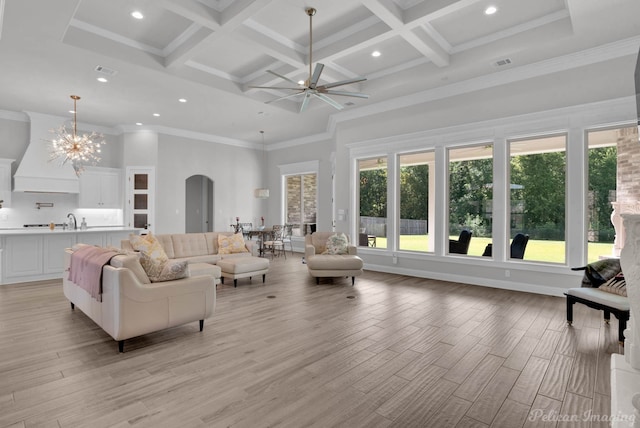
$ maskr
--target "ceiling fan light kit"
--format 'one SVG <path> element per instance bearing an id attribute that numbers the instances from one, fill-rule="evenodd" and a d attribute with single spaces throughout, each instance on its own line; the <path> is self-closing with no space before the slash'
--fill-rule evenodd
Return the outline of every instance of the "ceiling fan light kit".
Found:
<path id="1" fill-rule="evenodd" d="M 267 70 L 267 72 L 289 83 L 292 83 L 296 87 L 262 86 L 250 86 L 250 88 L 276 90 L 291 90 L 296 92 L 265 102 L 268 104 L 279 101 L 296 97 L 303 96 L 299 112 L 303 112 L 312 97 L 317 98 L 337 109 L 341 110 L 345 107 L 327 95 L 338 96 L 346 96 L 366 99 L 370 96 L 366 94 L 339 90 L 333 90 L 330 88 L 366 81 L 366 77 L 357 77 L 336 82 L 318 85 L 321 74 L 324 68 L 324 64 L 318 63 L 312 71 L 313 57 L 313 30 L 312 21 L 313 17 L 317 12 L 315 8 L 306 8 L 305 11 L 309 18 L 309 76 L 303 85 L 283 75 L 277 73 L 271 70 Z"/>

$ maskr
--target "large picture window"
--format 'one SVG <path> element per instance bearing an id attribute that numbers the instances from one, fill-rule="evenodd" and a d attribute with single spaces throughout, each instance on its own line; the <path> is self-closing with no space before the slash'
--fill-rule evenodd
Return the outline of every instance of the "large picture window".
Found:
<path id="1" fill-rule="evenodd" d="M 588 183 L 587 206 L 588 226 L 587 237 L 588 263 L 596 261 L 602 256 L 609 257 L 613 255 L 613 248 L 615 236 L 615 231 L 611 221 L 612 205 L 616 200 L 617 152 L 617 142 L 621 136 L 633 128 L 617 128 L 611 129 L 592 131 L 587 132 L 588 154 Z"/>
<path id="2" fill-rule="evenodd" d="M 381 248 L 387 248 L 387 157 L 375 157 L 377 158 L 363 159 L 358 161 L 359 192 L 359 245 Z"/>
<path id="3" fill-rule="evenodd" d="M 488 144 L 449 149 L 449 234 L 450 242 L 448 250 L 449 254 L 466 254 L 481 257 L 492 240 L 492 210 L 493 188 L 493 144 Z M 466 246 L 466 241 L 469 232 L 471 239 Z"/>
<path id="4" fill-rule="evenodd" d="M 523 256 L 525 260 L 559 263 L 565 263 L 566 257 L 565 233 L 566 179 L 566 135 L 553 136 L 509 141 L 510 159 L 510 238 L 514 238 L 518 233 L 528 235 L 529 239 Z"/>
<path id="5" fill-rule="evenodd" d="M 432 150 L 418 153 L 399 155 L 400 177 L 400 206 L 399 237 L 399 249 L 412 251 L 433 252 L 433 234 L 430 234 L 430 221 L 433 222 L 432 206 L 434 195 L 430 189 L 433 184 L 435 165 L 435 154 Z"/>
<path id="6" fill-rule="evenodd" d="M 292 175 L 286 176 L 286 197 L 285 216 L 286 224 L 293 225 L 292 232 L 294 236 L 301 236 L 315 230 L 317 210 L 317 174 L 311 173 L 309 174 Z"/>

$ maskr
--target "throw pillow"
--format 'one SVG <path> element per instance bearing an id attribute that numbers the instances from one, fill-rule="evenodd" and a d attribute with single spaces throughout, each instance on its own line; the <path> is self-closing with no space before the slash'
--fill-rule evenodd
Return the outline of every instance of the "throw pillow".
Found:
<path id="1" fill-rule="evenodd" d="M 344 233 L 331 235 L 327 240 L 326 249 L 322 254 L 328 254 L 339 255 L 348 254 L 348 239 Z"/>
<path id="2" fill-rule="evenodd" d="M 163 264 L 162 270 L 160 272 L 157 276 L 149 276 L 150 282 L 157 282 L 170 281 L 179 279 L 184 278 L 188 276 L 188 261 L 185 260 L 181 261 L 169 260 Z"/>
<path id="3" fill-rule="evenodd" d="M 168 261 L 168 257 L 158 240 L 150 233 L 147 235 L 130 235 L 130 242 L 134 250 L 139 251 L 141 254 L 140 262 L 147 275 L 150 279 L 155 278 L 160 276 L 167 261 Z"/>
<path id="4" fill-rule="evenodd" d="M 239 233 L 227 236 L 220 234 L 218 236 L 218 254 L 222 255 L 226 254 L 247 253 L 248 251 L 246 248 L 244 240 L 242 233 Z"/>
<path id="5" fill-rule="evenodd" d="M 598 287 L 600 290 L 616 294 L 627 297 L 626 282 L 623 274 L 618 274 L 603 284 Z"/>

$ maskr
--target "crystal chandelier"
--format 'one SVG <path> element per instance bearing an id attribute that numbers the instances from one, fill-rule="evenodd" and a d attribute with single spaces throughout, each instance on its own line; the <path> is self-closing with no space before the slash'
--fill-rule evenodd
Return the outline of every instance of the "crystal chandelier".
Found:
<path id="1" fill-rule="evenodd" d="M 100 161 L 101 145 L 105 143 L 103 135 L 96 133 L 77 135 L 77 101 L 81 98 L 75 94 L 69 97 L 74 100 L 73 121 L 73 129 L 69 131 L 64 123 L 60 128 L 50 131 L 56 135 L 56 139 L 51 140 L 51 149 L 50 160 L 62 159 L 62 165 L 68 162 L 72 165 L 77 176 L 81 175 L 85 165 L 95 165 Z"/>
<path id="2" fill-rule="evenodd" d="M 263 171 L 263 181 L 266 182 L 266 171 L 267 167 L 266 160 L 266 154 L 264 136 L 264 131 L 262 130 L 260 131 L 262 138 L 262 148 L 263 166 L 264 170 Z M 264 187 L 260 188 L 254 189 L 254 197 L 261 199 L 265 199 L 269 198 L 269 189 Z"/>

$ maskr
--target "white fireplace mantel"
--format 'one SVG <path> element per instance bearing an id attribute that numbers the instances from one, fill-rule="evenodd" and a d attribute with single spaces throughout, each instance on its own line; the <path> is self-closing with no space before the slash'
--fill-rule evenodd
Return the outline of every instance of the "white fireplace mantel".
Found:
<path id="1" fill-rule="evenodd" d="M 611 426 L 618 428 L 626 427 L 633 428 L 640 428 L 640 214 L 636 213 L 631 214 L 621 213 L 623 233 L 616 235 L 616 240 L 620 237 L 623 243 L 620 259 L 622 270 L 625 276 L 627 293 L 630 305 L 630 318 L 625 331 L 624 356 L 613 354 L 611 360 Z"/>

